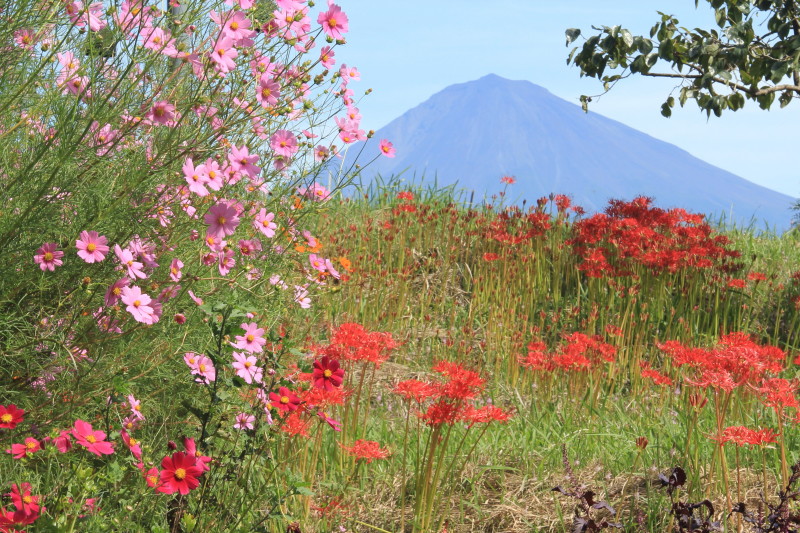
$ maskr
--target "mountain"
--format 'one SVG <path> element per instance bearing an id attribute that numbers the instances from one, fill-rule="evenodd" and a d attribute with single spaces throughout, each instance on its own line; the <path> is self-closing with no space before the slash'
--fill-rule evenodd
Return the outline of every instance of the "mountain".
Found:
<path id="1" fill-rule="evenodd" d="M 784 230 L 789 228 L 793 198 L 753 183 L 701 160 L 679 148 L 595 113 L 585 114 L 580 107 L 555 96 L 543 88 L 526 81 L 512 81 L 492 74 L 474 81 L 449 86 L 379 130 L 364 148 L 363 154 L 377 154 L 379 139 L 389 139 L 398 152 L 394 159 L 381 157 L 365 169 L 361 180 L 367 181 L 378 173 L 385 178 L 394 175 L 435 177 L 440 185 L 457 183 L 458 188 L 475 191 L 477 199 L 503 191 L 502 176 L 514 176 L 517 182 L 507 188 L 508 200 L 535 202 L 537 198 L 553 193 L 568 194 L 589 212 L 602 210 L 611 198 L 628 200 L 639 195 L 651 196 L 659 208 L 681 207 L 693 212 L 705 213 L 717 219 L 723 214 L 738 224 L 764 226 Z"/>

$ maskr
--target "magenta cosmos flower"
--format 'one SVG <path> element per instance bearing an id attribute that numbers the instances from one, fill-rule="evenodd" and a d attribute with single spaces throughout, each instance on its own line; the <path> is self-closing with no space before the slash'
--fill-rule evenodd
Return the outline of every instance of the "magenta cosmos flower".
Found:
<path id="1" fill-rule="evenodd" d="M 260 157 L 256 154 L 250 154 L 248 147 L 245 145 L 238 149 L 235 145 L 231 147 L 231 151 L 228 156 L 228 160 L 232 169 L 236 172 L 245 174 L 251 178 L 255 178 L 259 173 L 261 169 L 253 163 L 258 161 Z"/>
<path id="2" fill-rule="evenodd" d="M 278 410 L 284 412 L 296 411 L 299 407 L 301 399 L 286 387 L 280 387 L 278 393 L 270 392 L 269 396 L 269 400 L 272 406 Z"/>
<path id="3" fill-rule="evenodd" d="M 208 225 L 207 234 L 223 239 L 225 237 L 234 233 L 240 221 L 237 211 L 234 207 L 226 202 L 219 202 L 210 208 L 208 212 L 204 215 L 204 222 Z"/>
<path id="4" fill-rule="evenodd" d="M 48 243 L 44 243 L 36 252 L 34 256 L 34 262 L 39 265 L 40 269 L 43 271 L 47 270 L 54 271 L 56 266 L 61 266 L 64 262 L 60 260 L 64 255 L 64 251 L 57 250 L 57 244 L 52 242 Z"/>
<path id="5" fill-rule="evenodd" d="M 105 441 L 107 435 L 102 431 L 94 430 L 91 424 L 79 419 L 75 421 L 73 429 L 71 431 L 77 442 L 91 452 L 99 456 L 106 455 L 114 454 L 113 444 L 109 442 Z"/>
<path id="6" fill-rule="evenodd" d="M 107 244 L 107 238 L 98 234 L 96 231 L 81 231 L 79 240 L 76 240 L 77 255 L 87 263 L 93 263 L 103 261 L 109 251 L 109 247 Z"/>
<path id="7" fill-rule="evenodd" d="M 264 338 L 265 329 L 258 327 L 257 323 L 253 322 L 254 323 L 242 323 L 241 326 L 245 331 L 244 335 L 236 336 L 236 343 L 232 343 L 233 347 L 253 353 L 254 352 L 261 353 L 266 342 Z"/>

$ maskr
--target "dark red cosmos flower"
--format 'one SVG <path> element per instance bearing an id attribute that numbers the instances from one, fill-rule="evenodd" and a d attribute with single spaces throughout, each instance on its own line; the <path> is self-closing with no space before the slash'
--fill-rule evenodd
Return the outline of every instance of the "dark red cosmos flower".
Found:
<path id="1" fill-rule="evenodd" d="M 162 459 L 160 477 L 161 485 L 156 489 L 160 492 L 168 494 L 172 494 L 178 492 L 183 495 L 187 495 L 192 490 L 199 486 L 199 482 L 198 478 L 203 472 L 201 468 L 197 466 L 196 457 L 182 452 L 175 452 L 170 456 L 166 456 Z"/>
<path id="2" fill-rule="evenodd" d="M 20 485 L 12 484 L 10 493 L 8 494 L 11 498 L 14 505 L 18 511 L 22 511 L 26 515 L 38 515 L 40 508 L 39 501 L 41 496 L 31 494 L 31 484 L 26 482 Z"/>
<path id="3" fill-rule="evenodd" d="M 300 399 L 291 391 L 285 387 L 280 387 L 278 393 L 271 392 L 269 396 L 270 403 L 278 410 L 284 412 L 289 412 L 297 410 L 300 404 Z"/>
<path id="4" fill-rule="evenodd" d="M 328 356 L 324 356 L 313 363 L 312 381 L 314 387 L 330 391 L 335 388 L 341 386 L 343 381 L 344 369 L 340 368 L 338 360 L 332 359 Z"/>
<path id="5" fill-rule="evenodd" d="M 17 425 L 23 421 L 25 411 L 17 408 L 15 404 L 9 404 L 8 406 L 0 405 L 0 428 L 10 429 L 14 429 Z"/>

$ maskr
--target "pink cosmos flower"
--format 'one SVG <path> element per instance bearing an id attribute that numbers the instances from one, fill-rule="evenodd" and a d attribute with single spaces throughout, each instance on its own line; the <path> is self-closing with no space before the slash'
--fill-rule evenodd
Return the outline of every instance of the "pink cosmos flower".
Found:
<path id="1" fill-rule="evenodd" d="M 183 442 L 186 454 L 196 458 L 197 464 L 203 472 L 209 471 L 210 467 L 208 465 L 212 460 L 212 458 L 208 456 L 204 456 L 197 448 L 194 439 L 188 437 L 184 437 Z"/>
<path id="2" fill-rule="evenodd" d="M 396 155 L 396 149 L 394 148 L 392 143 L 385 139 L 382 139 L 379 144 L 379 148 L 382 154 L 388 158 L 394 158 Z"/>
<path id="3" fill-rule="evenodd" d="M 252 353 L 261 353 L 266 342 L 264 336 L 265 330 L 258 327 L 257 323 L 254 322 L 250 323 L 242 323 L 241 326 L 245 331 L 244 335 L 236 336 L 236 343 L 232 343 L 233 347 Z"/>
<path id="4" fill-rule="evenodd" d="M 145 419 L 144 415 L 141 412 L 141 402 L 135 399 L 134 395 L 128 395 L 127 400 L 132 416 L 141 420 Z"/>
<path id="5" fill-rule="evenodd" d="M 64 256 L 64 252 L 56 249 L 57 245 L 58 244 L 50 242 L 48 243 L 44 243 L 36 252 L 34 256 L 34 262 L 39 265 L 40 269 L 43 271 L 47 270 L 54 271 L 56 266 L 61 266 L 64 262 L 60 260 Z"/>
<path id="6" fill-rule="evenodd" d="M 105 305 L 109 307 L 115 305 L 118 301 L 122 293 L 122 289 L 129 286 L 131 280 L 127 277 L 123 277 L 112 284 L 107 290 L 105 296 Z"/>
<path id="7" fill-rule="evenodd" d="M 229 36 L 223 33 L 215 44 L 213 51 L 210 56 L 212 60 L 216 65 L 219 72 L 225 74 L 235 69 L 236 65 L 234 59 L 238 56 L 238 52 L 235 47 L 233 39 Z"/>
<path id="8" fill-rule="evenodd" d="M 309 261 L 313 269 L 314 269 L 320 272 L 326 272 L 326 266 L 324 258 L 319 257 L 315 254 L 309 254 Z"/>
<path id="9" fill-rule="evenodd" d="M 344 39 L 343 34 L 349 30 L 348 24 L 349 22 L 348 18 L 338 5 L 330 3 L 328 11 L 320 13 L 318 17 L 317 22 L 321 24 L 327 36 L 338 41 Z"/>
<path id="10" fill-rule="evenodd" d="M 178 258 L 174 258 L 171 263 L 170 270 L 170 277 L 172 281 L 177 282 L 182 278 L 182 269 L 184 265 L 182 261 Z"/>
<path id="11" fill-rule="evenodd" d="M 235 145 L 231 147 L 231 151 L 227 158 L 231 167 L 234 171 L 246 174 L 251 178 L 255 178 L 259 173 L 261 169 L 253 163 L 259 161 L 259 156 L 256 154 L 250 155 L 248 147 L 245 145 L 238 149 Z"/>
<path id="12" fill-rule="evenodd" d="M 145 26 L 140 33 L 143 40 L 143 47 L 170 57 L 175 57 L 177 54 L 177 49 L 175 45 L 175 41 L 170 32 L 159 27 Z"/>
<path id="13" fill-rule="evenodd" d="M 261 77 L 256 95 L 257 100 L 263 108 L 267 108 L 276 105 L 281 95 L 280 92 L 280 86 L 274 79 Z"/>
<path id="14" fill-rule="evenodd" d="M 195 166 L 191 158 L 187 158 L 182 168 L 185 180 L 189 186 L 189 190 L 201 197 L 207 196 L 209 193 L 205 186 L 209 180 L 205 173 L 205 169 L 203 165 Z"/>
<path id="15" fill-rule="evenodd" d="M 132 438 L 123 428 L 120 433 L 120 434 L 124 443 L 137 460 L 141 460 L 142 456 L 142 452 L 141 447 L 136 439 Z"/>
<path id="16" fill-rule="evenodd" d="M 76 240 L 77 255 L 88 263 L 93 263 L 103 261 L 109 250 L 106 237 L 98 235 L 97 231 L 81 231 L 79 240 Z"/>
<path id="17" fill-rule="evenodd" d="M 314 157 L 316 161 L 323 161 L 330 157 L 330 149 L 322 145 L 317 145 L 314 150 Z"/>
<path id="18" fill-rule="evenodd" d="M 184 360 L 189 367 L 193 374 L 198 368 L 200 355 L 194 352 L 186 352 L 184 356 Z"/>
<path id="19" fill-rule="evenodd" d="M 296 138 L 289 130 L 277 130 L 270 139 L 270 145 L 275 154 L 285 157 L 290 158 L 299 150 Z"/>
<path id="20" fill-rule="evenodd" d="M 126 309 L 133 317 L 138 322 L 150 325 L 158 322 L 158 317 L 154 307 L 154 303 L 150 297 L 146 294 L 142 293 L 140 287 L 133 286 L 122 288 L 121 301 L 127 306 Z"/>
<path id="21" fill-rule="evenodd" d="M 318 201 L 322 201 L 327 199 L 330 195 L 330 191 L 325 187 L 319 184 L 315 183 L 308 187 L 302 187 L 298 188 L 298 193 L 303 196 L 310 199 Z"/>
<path id="22" fill-rule="evenodd" d="M 210 158 L 203 164 L 208 179 L 206 186 L 215 191 L 219 191 L 223 185 L 223 173 L 218 162 Z"/>
<path id="23" fill-rule="evenodd" d="M 250 240 L 239 240 L 238 244 L 239 246 L 239 251 L 242 255 L 249 256 L 253 255 L 257 251 L 262 251 L 262 246 L 260 240 L 256 239 Z"/>
<path id="24" fill-rule="evenodd" d="M 301 308 L 306 309 L 311 308 L 311 300 L 306 286 L 298 286 L 294 286 L 295 292 L 294 300 Z"/>
<path id="25" fill-rule="evenodd" d="M 128 248 L 122 249 L 118 244 L 114 246 L 114 251 L 117 258 L 122 267 L 127 269 L 127 276 L 132 279 L 138 278 L 143 279 L 148 276 L 142 271 L 143 264 L 134 260 L 134 255 Z"/>
<path id="26" fill-rule="evenodd" d="M 233 427 L 240 430 L 252 430 L 254 427 L 255 417 L 246 413 L 238 413 L 235 418 L 236 422 Z"/>
<path id="27" fill-rule="evenodd" d="M 233 234 L 237 227 L 240 221 L 237 210 L 227 202 L 221 201 L 210 208 L 208 212 L 204 215 L 204 222 L 208 225 L 207 234 L 218 237 L 220 239 Z"/>
<path id="28" fill-rule="evenodd" d="M 324 46 L 320 51 L 320 61 L 325 69 L 330 69 L 334 66 L 336 62 L 334 58 L 335 54 L 334 50 L 329 46 Z"/>
<path id="29" fill-rule="evenodd" d="M 233 368 L 237 370 L 237 375 L 241 378 L 248 384 L 257 383 L 261 383 L 263 378 L 263 368 L 256 366 L 257 358 L 253 355 L 248 356 L 242 353 L 233 351 L 233 358 L 236 360 L 232 364 Z"/>
<path id="30" fill-rule="evenodd" d="M 168 101 L 157 101 L 145 115 L 146 118 L 153 123 L 169 126 L 175 126 L 176 112 L 176 107 Z"/>
<path id="31" fill-rule="evenodd" d="M 275 231 L 277 228 L 277 224 L 273 222 L 275 216 L 273 212 L 267 213 L 265 208 L 262 208 L 256 215 L 254 218 L 253 224 L 255 228 L 269 238 L 275 237 Z"/>
<path id="32" fill-rule="evenodd" d="M 196 369 L 193 369 L 191 373 L 200 377 L 195 380 L 200 383 L 209 384 L 215 381 L 216 377 L 216 370 L 212 360 L 206 356 L 200 355 L 197 359 L 197 365 Z"/>
<path id="33" fill-rule="evenodd" d="M 218 268 L 219 271 L 222 276 L 226 276 L 235 265 L 236 262 L 234 256 L 234 252 L 231 248 L 226 246 L 224 249 L 217 254 Z"/>
<path id="34" fill-rule="evenodd" d="M 106 455 L 114 454 L 113 444 L 109 442 L 105 441 L 107 435 L 102 431 L 92 429 L 92 425 L 82 420 L 77 419 L 71 432 L 77 442 L 91 452 L 99 456 Z"/>

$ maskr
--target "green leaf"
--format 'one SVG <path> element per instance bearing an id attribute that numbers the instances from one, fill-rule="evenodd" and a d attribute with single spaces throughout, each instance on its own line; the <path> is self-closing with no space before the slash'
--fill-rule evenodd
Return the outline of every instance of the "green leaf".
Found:
<path id="1" fill-rule="evenodd" d="M 622 31 L 621 29 L 620 35 L 623 41 L 627 47 L 631 47 L 633 45 L 634 39 L 631 33 L 627 29 L 623 29 Z"/>
<path id="2" fill-rule="evenodd" d="M 577 28 L 570 28 L 565 31 L 566 39 L 566 46 L 575 41 L 581 34 L 581 30 Z"/>

